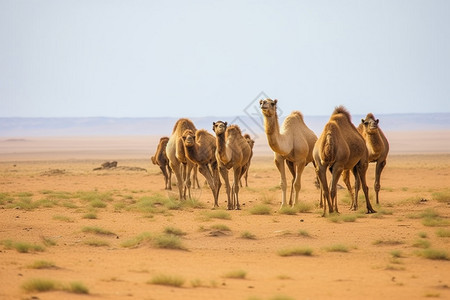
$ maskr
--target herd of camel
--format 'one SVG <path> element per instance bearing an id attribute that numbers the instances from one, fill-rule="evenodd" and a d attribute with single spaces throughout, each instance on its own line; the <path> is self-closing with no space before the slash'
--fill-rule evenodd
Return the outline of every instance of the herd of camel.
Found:
<path id="1" fill-rule="evenodd" d="M 274 152 L 276 166 L 280 172 L 282 197 L 281 207 L 287 205 L 286 197 L 287 183 L 285 171 L 286 164 L 292 176 L 289 205 L 294 206 L 298 200 L 301 187 L 301 176 L 306 164 L 313 163 L 320 188 L 320 205 L 326 214 L 327 205 L 330 213 L 338 212 L 337 199 L 337 184 L 341 174 L 352 199 L 351 210 L 358 210 L 358 193 L 361 187 L 365 197 L 368 214 L 375 212 L 370 202 L 366 177 L 369 162 L 376 162 L 374 187 L 377 205 L 379 202 L 380 178 L 389 150 L 389 144 L 384 134 L 378 125 L 379 121 L 370 112 L 357 128 L 352 122 L 350 113 L 342 106 L 336 107 L 319 138 L 315 134 L 304 122 L 302 113 L 294 110 L 284 121 L 280 128 L 277 111 L 277 100 L 265 99 L 260 101 L 260 107 L 264 120 L 264 127 L 269 146 Z M 239 127 L 222 121 L 213 122 L 214 136 L 204 129 L 197 130 L 191 119 L 182 118 L 177 121 L 170 137 L 162 137 L 155 154 L 151 159 L 154 164 L 159 165 L 165 178 L 165 189 L 171 189 L 172 171 L 176 177 L 180 200 L 190 196 L 191 173 L 193 173 L 194 186 L 198 186 L 197 169 L 205 178 L 214 196 L 214 208 L 219 206 L 218 200 L 222 176 L 226 189 L 228 209 L 240 209 L 239 192 L 241 178 L 247 179 L 248 171 L 253 153 L 254 142 L 249 135 L 243 135 Z M 354 192 L 350 183 L 350 170 L 353 174 L 355 179 Z M 233 182 L 231 186 L 228 175 L 229 169 L 233 170 Z M 331 174 L 331 183 L 327 183 L 327 169 Z"/>

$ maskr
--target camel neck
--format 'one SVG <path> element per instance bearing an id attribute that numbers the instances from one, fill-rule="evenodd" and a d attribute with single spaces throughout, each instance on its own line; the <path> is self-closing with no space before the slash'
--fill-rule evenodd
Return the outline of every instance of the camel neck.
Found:
<path id="1" fill-rule="evenodd" d="M 277 113 L 274 116 L 270 117 L 264 116 L 265 126 L 265 130 L 267 137 L 269 145 L 273 151 L 282 155 L 286 155 L 290 153 L 290 149 L 283 149 L 282 142 L 283 142 L 283 138 L 280 132 L 280 130 Z"/>
<path id="2" fill-rule="evenodd" d="M 216 135 L 217 147 L 217 151 L 219 155 L 219 159 L 221 160 L 223 164 L 227 164 L 230 160 L 227 154 L 226 148 L 225 133 L 220 134 Z"/>

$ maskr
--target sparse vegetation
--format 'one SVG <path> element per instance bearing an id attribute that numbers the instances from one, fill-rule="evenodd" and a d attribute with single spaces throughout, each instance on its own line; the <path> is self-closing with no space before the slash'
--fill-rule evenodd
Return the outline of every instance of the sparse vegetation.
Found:
<path id="1" fill-rule="evenodd" d="M 27 267 L 31 269 L 52 269 L 56 268 L 56 266 L 53 262 L 49 261 L 42 260 L 38 260 L 29 265 Z"/>
<path id="2" fill-rule="evenodd" d="M 154 276 L 150 281 L 149 279 L 148 283 L 151 284 L 160 285 L 176 287 L 182 287 L 185 281 L 185 279 L 179 276 L 173 275 L 169 275 L 162 274 Z"/>
<path id="3" fill-rule="evenodd" d="M 377 240 L 373 242 L 374 245 L 385 246 L 394 246 L 403 244 L 405 243 L 401 241 L 388 239 L 389 240 Z"/>
<path id="4" fill-rule="evenodd" d="M 436 232 L 436 235 L 439 237 L 450 237 L 450 230 L 441 228 L 442 229 L 438 229 Z"/>
<path id="5" fill-rule="evenodd" d="M 350 251 L 348 247 L 342 244 L 336 244 L 328 247 L 325 247 L 325 251 L 330 252 L 339 252 L 346 253 Z"/>
<path id="6" fill-rule="evenodd" d="M 271 208 L 269 206 L 262 204 L 252 207 L 249 211 L 249 213 L 253 215 L 270 215 L 272 212 Z"/>
<path id="7" fill-rule="evenodd" d="M 75 221 L 71 218 L 66 216 L 60 215 L 56 215 L 51 218 L 54 220 L 56 220 L 70 223 Z"/>
<path id="8" fill-rule="evenodd" d="M 164 233 L 166 234 L 170 234 L 178 236 L 182 236 L 186 235 L 186 232 L 183 232 L 181 229 L 170 226 L 164 229 Z"/>
<path id="9" fill-rule="evenodd" d="M 144 243 L 149 242 L 151 242 L 152 238 L 152 235 L 148 232 L 143 232 L 135 237 L 127 240 L 121 244 L 122 247 L 129 248 L 134 248 L 139 246 Z"/>
<path id="10" fill-rule="evenodd" d="M 443 250 L 432 249 L 430 248 L 431 249 L 426 249 L 420 252 L 418 252 L 418 255 L 428 259 L 435 260 L 450 260 L 450 257 L 447 251 Z"/>
<path id="11" fill-rule="evenodd" d="M 247 272 L 243 270 L 234 270 L 229 272 L 224 275 L 225 278 L 238 279 L 245 279 L 247 275 Z"/>
<path id="12" fill-rule="evenodd" d="M 303 230 L 299 230 L 298 233 L 299 236 L 306 237 L 311 237 L 311 236 L 307 231 Z"/>
<path id="13" fill-rule="evenodd" d="M 313 255 L 313 251 L 311 248 L 307 247 L 298 247 L 296 248 L 291 248 L 283 249 L 278 251 L 278 255 L 283 256 L 281 257 L 294 256 L 311 256 Z"/>
<path id="14" fill-rule="evenodd" d="M 227 225 L 223 224 L 213 224 L 215 225 L 211 225 L 210 228 L 214 230 L 227 231 L 231 231 L 231 230 Z"/>
<path id="15" fill-rule="evenodd" d="M 413 247 L 422 248 L 428 248 L 432 245 L 431 244 L 428 240 L 422 239 L 418 239 L 420 240 L 416 240 L 412 245 Z"/>
<path id="16" fill-rule="evenodd" d="M 181 239 L 177 236 L 172 234 L 163 234 L 156 236 L 152 239 L 152 241 L 153 247 L 165 249 L 186 250 L 186 248 L 182 243 Z"/>
<path id="17" fill-rule="evenodd" d="M 231 220 L 231 216 L 230 213 L 224 210 L 210 210 L 212 211 L 207 211 L 202 213 L 202 217 L 203 216 L 205 220 L 216 219 Z"/>
<path id="18" fill-rule="evenodd" d="M 245 231 L 241 233 L 241 238 L 245 239 L 249 239 L 253 240 L 256 239 L 256 236 L 252 233 L 248 231 Z"/>
<path id="19" fill-rule="evenodd" d="M 449 204 L 450 202 L 450 190 L 446 190 L 446 191 L 437 192 L 433 192 L 432 194 L 432 198 L 437 201 L 443 203 Z"/>
<path id="20" fill-rule="evenodd" d="M 2 240 L 0 244 L 1 244 L 7 249 L 14 249 L 18 252 L 20 253 L 37 252 L 42 252 L 46 249 L 43 246 L 26 242 L 15 241 L 9 240 Z"/>
<path id="21" fill-rule="evenodd" d="M 59 282 L 54 280 L 38 278 L 27 280 L 22 286 L 23 289 L 28 292 L 43 292 L 60 290 L 72 293 L 81 294 L 89 294 L 89 290 L 83 283 L 79 282 L 70 282 L 67 286 Z"/>
<path id="22" fill-rule="evenodd" d="M 82 232 L 89 233 L 91 233 L 101 235 L 115 235 L 114 233 L 108 230 L 95 226 L 86 226 L 82 228 Z"/>
<path id="23" fill-rule="evenodd" d="M 84 243 L 85 244 L 89 246 L 98 247 L 108 246 L 110 245 L 109 242 L 103 240 L 95 239 L 87 239 L 89 240 L 85 240 Z"/>

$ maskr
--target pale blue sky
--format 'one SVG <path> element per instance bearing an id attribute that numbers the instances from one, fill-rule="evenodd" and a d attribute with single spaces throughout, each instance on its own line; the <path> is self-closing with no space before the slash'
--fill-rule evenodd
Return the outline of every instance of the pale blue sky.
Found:
<path id="1" fill-rule="evenodd" d="M 167 117 L 231 116 L 244 115 L 244 110 L 261 91 L 278 100 L 283 111 L 300 110 L 306 115 L 329 115 L 335 106 L 343 104 L 354 114 L 418 113 L 423 112 L 450 112 L 450 0 L 303 1 L 160 1 L 38 0 L 0 0 L 0 117 Z"/>

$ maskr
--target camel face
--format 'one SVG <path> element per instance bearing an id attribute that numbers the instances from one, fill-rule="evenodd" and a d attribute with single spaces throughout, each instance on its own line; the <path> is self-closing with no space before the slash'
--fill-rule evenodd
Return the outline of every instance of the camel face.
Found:
<path id="1" fill-rule="evenodd" d="M 217 121 L 218 122 L 213 122 L 213 131 L 217 134 L 221 134 L 225 133 L 227 126 L 227 122 Z"/>
<path id="2" fill-rule="evenodd" d="M 186 130 L 183 134 L 182 138 L 183 138 L 184 143 L 186 147 L 190 147 L 194 146 L 195 142 L 195 135 L 193 131 L 191 130 Z"/>
<path id="3" fill-rule="evenodd" d="M 277 107 L 276 106 L 277 102 L 276 98 L 275 100 L 270 99 L 266 99 L 264 100 L 260 100 L 260 107 L 264 116 L 269 117 L 271 117 L 276 114 Z"/>
<path id="4" fill-rule="evenodd" d="M 378 130 L 378 127 L 379 119 L 376 119 L 372 116 L 368 115 L 366 118 L 361 120 L 366 132 L 368 133 L 372 133 Z"/>

